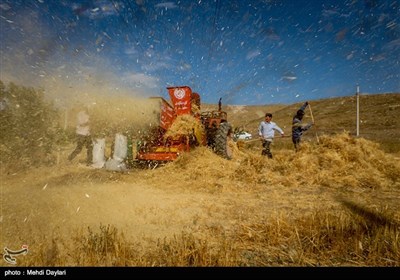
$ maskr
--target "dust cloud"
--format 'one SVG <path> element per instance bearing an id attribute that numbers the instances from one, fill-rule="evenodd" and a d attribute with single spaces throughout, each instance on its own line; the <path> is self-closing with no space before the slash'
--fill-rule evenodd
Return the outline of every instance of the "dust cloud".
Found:
<path id="1" fill-rule="evenodd" d="M 62 115 L 60 122 L 64 129 L 75 127 L 75 115 L 82 106 L 87 106 L 92 114 L 93 133 L 97 136 L 104 134 L 125 133 L 134 134 L 148 126 L 157 126 L 159 106 L 148 97 L 160 96 L 158 81 L 150 77 L 140 75 L 133 69 L 118 76 L 118 63 L 107 58 L 97 51 L 72 44 L 60 44 L 58 36 L 63 35 L 54 35 L 46 23 L 29 10 L 20 10 L 14 23 L 16 29 L 24 30 L 24 35 L 14 41 L 6 43 L 11 47 L 4 50 L 1 63 L 1 80 L 5 83 L 13 83 L 43 90 L 47 101 L 60 111 Z M 40 34 L 41 39 L 39 42 L 35 34 Z M 16 32 L 16 36 L 21 33 Z"/>

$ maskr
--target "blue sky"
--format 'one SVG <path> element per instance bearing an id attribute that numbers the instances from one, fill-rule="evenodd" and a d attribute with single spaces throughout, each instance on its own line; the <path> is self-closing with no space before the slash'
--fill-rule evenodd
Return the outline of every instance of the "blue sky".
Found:
<path id="1" fill-rule="evenodd" d="M 166 86 L 187 85 L 200 94 L 204 103 L 217 103 L 221 96 L 224 104 L 255 105 L 289 103 L 354 94 L 358 83 L 362 93 L 400 92 L 400 0 L 349 0 L 345 1 L 291 0 L 226 0 L 166 1 L 138 0 L 134 1 L 102 0 L 81 1 L 65 0 L 38 0 L 34 1 L 0 0 L 1 48 L 1 80 L 44 87 L 49 94 L 79 94 L 83 91 L 95 91 L 107 96 L 122 92 L 138 96 L 162 96 L 169 100 Z"/>

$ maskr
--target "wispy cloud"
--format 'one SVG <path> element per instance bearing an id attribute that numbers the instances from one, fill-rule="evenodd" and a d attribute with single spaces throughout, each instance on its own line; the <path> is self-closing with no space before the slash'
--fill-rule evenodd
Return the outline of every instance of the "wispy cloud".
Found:
<path id="1" fill-rule="evenodd" d="M 153 72 L 158 70 L 167 69 L 171 66 L 165 62 L 157 62 L 155 63 L 147 64 L 142 66 L 142 70 L 146 71 L 147 72 Z"/>
<path id="2" fill-rule="evenodd" d="M 154 6 L 157 8 L 174 9 L 177 8 L 177 5 L 173 2 L 165 2 L 157 4 Z"/>
<path id="3" fill-rule="evenodd" d="M 84 16 L 88 17 L 92 19 L 100 19 L 105 17 L 117 15 L 117 11 L 113 5 L 114 4 L 109 1 L 103 0 L 98 0 L 93 3 L 93 5 L 83 4 L 72 3 L 71 8 L 73 9 L 74 13 L 80 16 Z"/>
<path id="4" fill-rule="evenodd" d="M 159 79 L 151 76 L 149 76 L 143 73 L 126 73 L 123 78 L 124 82 L 128 85 L 131 85 L 137 88 L 144 88 L 153 89 L 158 87 Z"/>
<path id="5" fill-rule="evenodd" d="M 134 55 L 138 54 L 138 50 L 133 46 L 128 48 L 127 48 L 124 50 L 125 54 L 130 55 Z"/>
<path id="6" fill-rule="evenodd" d="M 246 59 L 249 60 L 250 60 L 256 57 L 262 53 L 258 50 L 254 50 L 252 51 L 248 53 L 247 52 Z"/>

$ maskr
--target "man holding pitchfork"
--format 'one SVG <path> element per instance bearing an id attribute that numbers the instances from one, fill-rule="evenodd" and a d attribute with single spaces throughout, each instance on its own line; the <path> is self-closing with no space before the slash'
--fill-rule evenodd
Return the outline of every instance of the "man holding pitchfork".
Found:
<path id="1" fill-rule="evenodd" d="M 307 100 L 300 108 L 296 113 L 297 114 L 293 117 L 292 126 L 292 141 L 294 145 L 296 152 L 299 150 L 300 146 L 301 138 L 304 132 L 311 128 L 314 123 L 314 119 L 312 122 L 305 125 L 302 124 L 302 120 L 304 115 L 305 115 L 305 110 L 309 104 Z"/>

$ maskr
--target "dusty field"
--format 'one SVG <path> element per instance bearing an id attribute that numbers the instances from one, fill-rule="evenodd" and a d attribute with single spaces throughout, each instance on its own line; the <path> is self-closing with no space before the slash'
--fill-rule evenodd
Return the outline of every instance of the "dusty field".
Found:
<path id="1" fill-rule="evenodd" d="M 65 151 L 58 165 L 11 174 L 3 169 L 1 175 L 1 246 L 18 249 L 25 243 L 29 246 L 30 252 L 34 252 L 39 239 L 58 240 L 71 237 L 89 228 L 98 229 L 100 225 L 114 225 L 130 240 L 138 242 L 144 249 L 149 241 L 172 237 L 185 231 L 212 240 L 212 231 L 225 232 L 227 236 L 234 236 L 238 228 L 282 215 L 293 219 L 309 213 L 347 211 L 342 201 L 347 200 L 367 209 L 376 210 L 386 209 L 399 218 L 400 183 L 399 178 L 400 168 L 398 159 L 379 150 L 374 150 L 374 143 L 365 141 L 355 141 L 350 137 L 342 135 L 324 142 L 319 146 L 308 145 L 297 155 L 291 150 L 273 150 L 275 158 L 271 160 L 260 157 L 257 150 L 236 149 L 232 161 L 220 158 L 205 148 L 200 148 L 165 166 L 150 170 L 133 169 L 123 173 L 89 168 L 79 163 L 82 158 L 68 164 L 64 159 L 69 151 Z M 335 145 L 348 146 L 339 151 Z"/>

